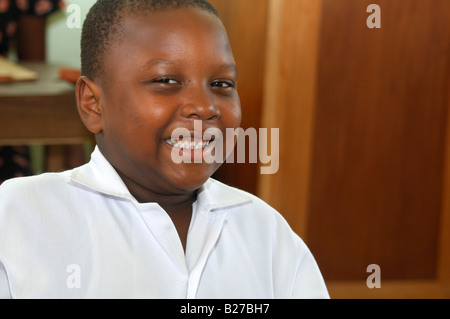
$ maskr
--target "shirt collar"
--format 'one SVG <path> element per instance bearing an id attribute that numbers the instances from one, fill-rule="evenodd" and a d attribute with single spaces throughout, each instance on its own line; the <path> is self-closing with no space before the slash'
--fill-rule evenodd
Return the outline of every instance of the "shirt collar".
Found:
<path id="1" fill-rule="evenodd" d="M 101 193 L 112 196 L 136 201 L 114 168 L 103 155 L 97 145 L 91 156 L 90 162 L 86 165 L 73 169 L 70 176 L 72 182 L 74 182 Z M 252 201 L 251 196 L 244 192 L 227 186 L 213 179 L 209 179 L 199 190 L 198 197 L 198 201 L 201 202 L 203 207 L 207 207 L 211 211 L 215 211 L 223 209 L 246 204 Z"/>
<path id="2" fill-rule="evenodd" d="M 96 146 L 94 151 L 91 155 L 91 159 L 89 163 L 83 166 L 74 169 L 71 173 L 71 180 L 86 187 L 105 194 L 128 199 L 133 198 L 126 186 L 116 171 L 99 150 L 98 146 Z"/>
<path id="3" fill-rule="evenodd" d="M 225 185 L 213 179 L 209 179 L 200 189 L 198 195 L 198 200 L 203 203 L 207 203 L 209 210 L 214 211 L 218 211 L 224 209 L 247 204 L 252 202 L 252 197 L 248 194 L 242 191 Z"/>

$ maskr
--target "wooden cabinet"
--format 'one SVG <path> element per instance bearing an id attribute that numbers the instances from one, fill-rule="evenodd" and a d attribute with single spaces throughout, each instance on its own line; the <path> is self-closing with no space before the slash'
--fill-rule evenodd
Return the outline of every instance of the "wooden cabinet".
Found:
<path id="1" fill-rule="evenodd" d="M 216 0 L 211 2 L 217 6 L 227 28 L 240 71 L 240 90 L 247 127 L 280 128 L 280 168 L 277 174 L 261 176 L 256 167 L 250 169 L 238 164 L 229 167 L 220 178 L 259 195 L 282 213 L 296 232 L 305 240 L 315 256 L 329 285 L 332 297 L 449 297 L 450 277 L 450 145 L 449 107 L 450 69 L 450 2 L 446 0 L 357 0 Z M 377 263 L 381 269 L 382 289 L 371 290 L 366 287 L 367 267 Z M 369 4 L 378 4 L 381 9 L 381 29 L 371 29 L 366 26 Z"/>

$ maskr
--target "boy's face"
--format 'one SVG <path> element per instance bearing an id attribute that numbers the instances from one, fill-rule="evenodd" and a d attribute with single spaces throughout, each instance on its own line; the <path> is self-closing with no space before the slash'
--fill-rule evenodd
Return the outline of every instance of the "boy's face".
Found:
<path id="1" fill-rule="evenodd" d="M 220 164 L 194 163 L 175 164 L 172 158 L 173 147 L 170 142 L 173 130 L 184 127 L 193 132 L 195 120 L 202 121 L 202 129 L 217 128 L 221 130 L 225 139 L 225 128 L 238 128 L 241 120 L 240 101 L 236 90 L 237 74 L 235 63 L 224 27 L 218 18 L 204 10 L 192 8 L 185 8 L 165 12 L 151 13 L 141 16 L 125 18 L 118 41 L 110 49 L 105 56 L 103 66 L 106 76 L 95 80 L 99 88 L 100 95 L 97 101 L 101 114 L 101 131 L 97 136 L 97 142 L 102 152 L 125 180 L 157 194 L 180 194 L 196 190 L 216 171 Z"/>

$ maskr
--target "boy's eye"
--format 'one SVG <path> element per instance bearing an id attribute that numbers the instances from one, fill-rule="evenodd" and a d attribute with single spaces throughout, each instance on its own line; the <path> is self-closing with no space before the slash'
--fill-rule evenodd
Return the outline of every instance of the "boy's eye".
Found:
<path id="1" fill-rule="evenodd" d="M 211 83 L 212 88 L 213 87 L 220 88 L 234 88 L 235 86 L 235 84 L 231 81 L 222 81 L 218 80 Z"/>
<path id="2" fill-rule="evenodd" d="M 170 78 L 160 78 L 156 79 L 152 81 L 153 83 L 170 84 L 178 84 L 178 81 Z"/>

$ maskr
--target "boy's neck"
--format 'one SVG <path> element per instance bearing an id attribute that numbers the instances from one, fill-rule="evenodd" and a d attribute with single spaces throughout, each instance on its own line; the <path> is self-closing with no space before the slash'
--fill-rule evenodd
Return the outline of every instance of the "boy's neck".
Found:
<path id="1" fill-rule="evenodd" d="M 117 171 L 124 183 L 127 187 L 129 191 L 133 196 L 139 203 L 156 203 L 165 209 L 167 208 L 170 211 L 175 210 L 179 210 L 180 207 L 191 207 L 197 198 L 197 192 L 195 189 L 194 191 L 177 194 L 170 194 L 168 195 L 155 192 L 149 189 L 147 189 L 130 179 L 125 175 L 118 171 Z"/>
<path id="2" fill-rule="evenodd" d="M 158 194 L 144 188 L 128 178 L 124 175 L 118 172 L 130 192 L 139 203 L 156 203 L 160 205 L 170 217 L 177 231 L 184 249 L 186 249 L 187 236 L 192 216 L 192 206 L 197 198 L 197 191 L 194 191 L 178 195 L 168 195 Z"/>

